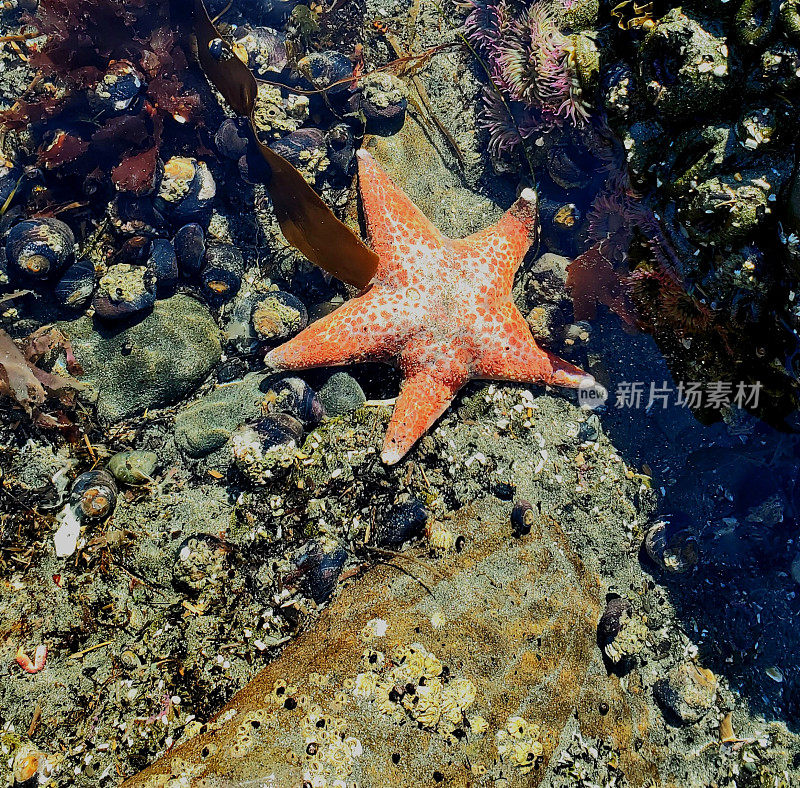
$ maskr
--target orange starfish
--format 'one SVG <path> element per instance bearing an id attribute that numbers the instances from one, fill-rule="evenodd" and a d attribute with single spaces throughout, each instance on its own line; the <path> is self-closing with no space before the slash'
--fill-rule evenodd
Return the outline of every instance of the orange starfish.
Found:
<path id="1" fill-rule="evenodd" d="M 395 361 L 405 376 L 380 456 L 387 465 L 397 463 L 448 407 L 458 390 L 469 380 L 475 378 L 551 384 L 570 387 L 594 384 L 594 379 L 575 366 L 539 348 L 511 297 L 514 275 L 537 233 L 537 199 L 534 191 L 526 188 L 512 207 L 492 226 L 461 240 L 444 237 L 381 168 L 367 151 L 358 151 L 359 183 L 369 241 L 379 257 L 378 271 L 362 293 L 266 355 L 266 366 L 276 371 L 372 361 Z"/>

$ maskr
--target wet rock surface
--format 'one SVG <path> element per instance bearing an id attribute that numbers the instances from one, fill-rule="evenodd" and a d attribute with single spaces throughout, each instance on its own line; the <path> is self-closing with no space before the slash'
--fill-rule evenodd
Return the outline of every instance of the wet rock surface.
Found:
<path id="1" fill-rule="evenodd" d="M 245 421 L 256 417 L 260 412 L 264 396 L 260 386 L 266 377 L 262 374 L 252 373 L 239 380 L 217 386 L 213 391 L 183 409 L 178 415 L 175 422 L 175 438 L 177 446 L 190 457 L 197 458 L 204 457 L 222 448 L 227 442 L 232 432 Z"/>
<path id="2" fill-rule="evenodd" d="M 76 357 L 85 371 L 81 378 L 95 393 L 98 417 L 106 423 L 118 421 L 150 408 L 163 407 L 179 400 L 200 383 L 220 360 L 221 351 L 219 330 L 205 305 L 185 295 L 176 295 L 169 299 L 156 302 L 152 312 L 139 322 L 123 328 L 101 325 L 86 316 L 61 326 L 71 341 Z"/>

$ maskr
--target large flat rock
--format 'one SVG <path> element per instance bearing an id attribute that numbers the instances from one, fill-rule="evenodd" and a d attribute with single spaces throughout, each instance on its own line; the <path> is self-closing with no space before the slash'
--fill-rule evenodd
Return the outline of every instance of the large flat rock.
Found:
<path id="1" fill-rule="evenodd" d="M 231 701 L 207 729 L 125 784 L 125 788 L 251 785 L 299 786 L 319 777 L 313 785 L 409 786 L 414 785 L 539 785 L 558 760 L 558 754 L 579 727 L 584 736 L 599 736 L 612 745 L 631 784 L 640 785 L 656 774 L 666 751 L 646 739 L 650 725 L 644 696 L 622 691 L 619 678 L 607 674 L 594 636 L 603 601 L 599 579 L 582 564 L 557 522 L 541 517 L 530 535 L 515 541 L 496 504 L 485 501 L 461 512 L 453 530 L 465 537 L 465 548 L 444 562 L 427 566 L 401 558 L 376 568 L 343 592 L 310 632 L 300 638 Z M 600 713 L 603 702 L 611 711 Z"/>

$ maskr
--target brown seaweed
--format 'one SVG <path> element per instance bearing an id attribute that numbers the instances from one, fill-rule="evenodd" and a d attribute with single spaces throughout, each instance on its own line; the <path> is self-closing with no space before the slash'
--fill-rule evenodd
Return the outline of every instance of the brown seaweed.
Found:
<path id="1" fill-rule="evenodd" d="M 249 119 L 253 138 L 272 173 L 267 186 L 281 230 L 289 243 L 317 265 L 342 281 L 363 288 L 370 281 L 377 267 L 378 258 L 355 233 L 342 223 L 293 166 L 285 159 L 260 142 L 255 133 L 252 116 L 258 83 L 250 70 L 233 52 L 229 45 L 224 41 L 212 23 L 202 0 L 195 0 L 194 20 L 199 61 L 206 75 L 236 113 Z M 217 57 L 212 56 L 209 46 L 212 41 L 221 43 L 221 54 Z"/>

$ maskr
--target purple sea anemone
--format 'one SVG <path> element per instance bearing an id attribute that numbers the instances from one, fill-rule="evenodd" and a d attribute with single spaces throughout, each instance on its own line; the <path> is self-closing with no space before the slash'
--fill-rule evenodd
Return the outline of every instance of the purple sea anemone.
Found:
<path id="1" fill-rule="evenodd" d="M 478 124 L 489 132 L 489 150 L 491 155 L 498 158 L 504 154 L 510 152 L 522 143 L 522 138 L 519 130 L 511 114 L 510 108 L 504 101 L 497 91 L 489 88 L 483 88 L 483 105 Z"/>
<path id="2" fill-rule="evenodd" d="M 589 117 L 572 61 L 573 57 L 572 42 L 559 28 L 560 14 L 571 0 L 535 0 L 521 18 L 512 20 L 505 0 L 473 0 L 473 9 L 465 21 L 465 35 L 482 57 L 493 86 L 483 92 L 482 126 L 489 131 L 491 151 L 495 156 L 513 150 L 525 139 L 540 131 L 566 123 L 581 124 Z"/>
<path id="3" fill-rule="evenodd" d="M 510 27 L 506 40 L 500 44 L 500 64 L 506 80 L 510 87 L 512 97 L 532 106 L 540 106 L 544 121 L 549 120 L 556 125 L 562 120 L 568 120 L 575 124 L 587 118 L 588 114 L 581 98 L 581 90 L 571 64 L 571 41 L 559 30 L 557 9 L 547 0 L 535 0 L 524 15 Z"/>

